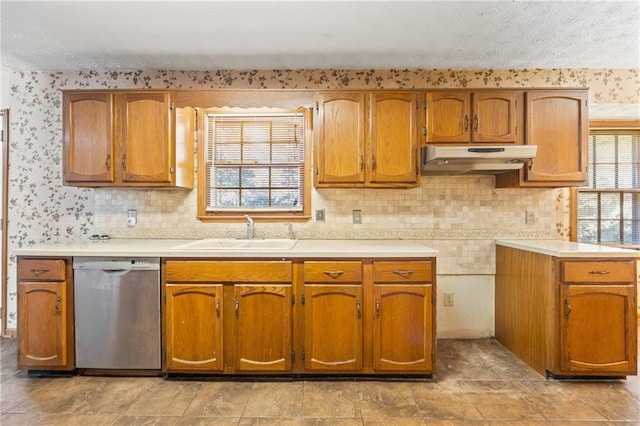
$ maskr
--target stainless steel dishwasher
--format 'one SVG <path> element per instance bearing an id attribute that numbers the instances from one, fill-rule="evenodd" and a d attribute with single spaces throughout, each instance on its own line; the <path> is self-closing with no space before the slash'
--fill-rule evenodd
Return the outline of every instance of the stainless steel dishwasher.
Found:
<path id="1" fill-rule="evenodd" d="M 73 263 L 74 273 L 75 341 L 76 364 L 78 368 L 91 369 L 161 369 L 160 264 L 159 258 L 118 258 L 74 257 Z"/>

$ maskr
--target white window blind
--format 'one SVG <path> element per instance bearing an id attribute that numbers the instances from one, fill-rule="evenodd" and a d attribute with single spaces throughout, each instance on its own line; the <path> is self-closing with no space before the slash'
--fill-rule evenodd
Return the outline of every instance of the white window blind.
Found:
<path id="1" fill-rule="evenodd" d="M 636 245 L 640 245 L 640 130 L 597 129 L 590 131 L 589 142 L 589 181 L 587 187 L 579 188 L 577 192 L 577 239 L 581 242 Z"/>
<path id="2" fill-rule="evenodd" d="M 205 211 L 210 212 L 276 212 L 303 212 L 305 177 L 304 169 L 305 159 L 304 147 L 305 125 L 304 113 L 298 113 L 264 113 L 252 114 L 214 113 L 205 115 L 206 156 L 205 163 L 205 176 L 207 188 L 205 199 Z"/>

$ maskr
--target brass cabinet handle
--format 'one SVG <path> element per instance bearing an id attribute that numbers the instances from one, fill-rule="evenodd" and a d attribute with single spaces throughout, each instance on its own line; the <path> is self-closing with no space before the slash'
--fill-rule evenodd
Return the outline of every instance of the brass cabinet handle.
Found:
<path id="1" fill-rule="evenodd" d="M 474 131 L 476 131 L 477 133 L 479 126 L 479 119 L 477 114 L 474 114 Z"/>
<path id="2" fill-rule="evenodd" d="M 376 169 L 376 158 L 374 154 L 372 157 L 372 171 L 375 171 Z"/>
<path id="3" fill-rule="evenodd" d="M 468 115 L 465 115 L 464 120 L 464 132 L 467 132 L 469 127 L 469 119 Z"/>
<path id="4" fill-rule="evenodd" d="M 220 299 L 216 300 L 215 310 L 216 312 L 217 318 L 220 318 L 221 314 L 220 311 Z"/>
<path id="5" fill-rule="evenodd" d="M 56 309 L 56 314 L 57 316 L 61 316 L 61 311 L 60 306 L 61 298 L 59 295 L 56 300 L 55 311 Z"/>
<path id="6" fill-rule="evenodd" d="M 568 299 L 565 299 L 565 318 L 568 319 L 571 313 L 572 309 L 571 305 L 570 304 Z"/>
<path id="7" fill-rule="evenodd" d="M 356 311 L 357 319 L 360 319 L 361 317 L 361 307 L 360 300 L 358 299 L 356 299 Z"/>
<path id="8" fill-rule="evenodd" d="M 380 317 L 380 300 L 378 299 L 376 299 L 375 306 L 375 317 L 378 318 Z"/>
<path id="9" fill-rule="evenodd" d="M 32 274 L 37 275 L 44 274 L 50 272 L 50 269 L 42 268 L 31 268 L 30 271 Z"/>
<path id="10" fill-rule="evenodd" d="M 362 171 L 364 170 L 364 156 L 362 155 L 361 154 L 360 159 L 359 165 L 360 171 Z"/>
<path id="11" fill-rule="evenodd" d="M 393 273 L 395 274 L 406 278 L 412 275 L 414 271 L 412 270 L 394 270 Z"/>
<path id="12" fill-rule="evenodd" d="M 105 163 L 105 167 L 106 165 L 107 170 L 110 170 L 111 166 L 111 156 L 112 155 L 108 154 Z"/>
<path id="13" fill-rule="evenodd" d="M 125 171 L 126 171 L 126 154 L 123 154 L 122 157 L 121 162 L 122 170 Z"/>
<path id="14" fill-rule="evenodd" d="M 239 318 L 239 299 L 236 298 L 235 303 L 235 310 L 236 318 Z"/>
<path id="15" fill-rule="evenodd" d="M 335 279 L 339 277 L 344 274 L 344 271 L 340 270 L 336 271 L 323 271 L 324 274 L 329 276 L 330 277 Z"/>
<path id="16" fill-rule="evenodd" d="M 610 272 L 606 270 L 598 271 L 592 270 L 594 271 L 589 271 L 589 274 L 600 275 L 606 275 L 610 273 Z"/>

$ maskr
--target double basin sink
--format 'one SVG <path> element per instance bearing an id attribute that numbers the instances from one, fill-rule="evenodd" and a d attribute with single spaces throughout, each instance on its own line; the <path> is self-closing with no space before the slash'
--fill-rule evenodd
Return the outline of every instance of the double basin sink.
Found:
<path id="1" fill-rule="evenodd" d="M 298 240 L 294 239 L 249 239 L 213 238 L 211 239 L 203 239 L 183 244 L 173 247 L 173 249 L 180 250 L 288 250 L 294 247 Z"/>

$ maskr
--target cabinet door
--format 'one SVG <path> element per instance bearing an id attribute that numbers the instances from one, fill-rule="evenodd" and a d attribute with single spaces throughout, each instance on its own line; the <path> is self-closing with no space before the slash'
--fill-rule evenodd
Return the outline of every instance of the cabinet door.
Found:
<path id="1" fill-rule="evenodd" d="M 560 181 L 569 184 L 578 184 L 586 181 L 588 124 L 587 109 L 587 91 L 533 91 L 526 93 L 526 144 L 537 145 L 537 154 L 530 164 L 524 168 L 526 182 L 556 182 Z"/>
<path id="2" fill-rule="evenodd" d="M 470 93 L 466 92 L 449 92 L 443 91 L 427 93 L 427 142 L 448 143 L 446 142 L 459 143 L 467 143 L 471 140 L 470 121 Z"/>
<path id="3" fill-rule="evenodd" d="M 518 93 L 514 91 L 484 92 L 473 93 L 472 112 L 473 110 L 471 141 L 475 143 L 491 142 L 508 143 L 521 143 L 520 133 L 518 127 L 518 118 L 517 101 Z"/>
<path id="4" fill-rule="evenodd" d="M 404 183 L 415 184 L 418 179 L 417 157 L 418 143 L 418 93 L 372 93 L 370 97 L 370 145 L 371 149 L 369 161 L 370 168 L 369 181 L 373 183 Z"/>
<path id="5" fill-rule="evenodd" d="M 628 374 L 636 374 L 637 365 L 637 336 L 635 290 L 633 285 L 565 285 L 561 289 L 562 294 L 560 312 L 560 366 L 565 374 L 595 373 Z"/>
<path id="6" fill-rule="evenodd" d="M 114 182 L 115 178 L 114 162 L 113 127 L 113 95 L 109 93 L 65 93 L 63 97 L 63 125 L 64 141 L 63 146 L 64 176 L 64 183 L 89 182 Z"/>
<path id="7" fill-rule="evenodd" d="M 66 282 L 39 282 L 21 281 L 18 285 L 18 340 L 19 344 L 18 361 L 18 368 L 41 367 L 67 367 L 67 315 Z"/>
<path id="8" fill-rule="evenodd" d="M 166 367 L 168 371 L 218 371 L 223 369 L 223 285 L 195 284 L 166 284 L 166 305 L 165 309 L 166 327 Z"/>
<path id="9" fill-rule="evenodd" d="M 171 105 L 171 98 L 169 93 L 125 93 L 121 95 L 122 105 L 122 131 L 123 135 L 121 165 L 123 169 L 123 182 L 132 183 L 161 183 L 165 184 L 173 182 L 174 164 L 174 139 L 172 130 L 174 119 L 173 109 Z"/>
<path id="10" fill-rule="evenodd" d="M 347 184 L 364 183 L 365 177 L 364 169 L 365 165 L 365 93 L 346 92 L 344 93 L 319 93 L 318 98 L 318 118 L 319 128 L 316 142 L 315 175 L 317 184 Z"/>
<path id="11" fill-rule="evenodd" d="M 290 285 L 234 285 L 236 318 L 235 331 L 235 368 L 240 371 L 287 371 L 291 369 L 292 361 L 292 301 L 291 297 L 292 291 Z"/>
<path id="12" fill-rule="evenodd" d="M 362 289 L 360 285 L 305 285 L 305 369 L 311 371 L 357 371 L 362 369 L 362 352 L 363 348 L 362 331 Z"/>
<path id="13" fill-rule="evenodd" d="M 375 284 L 374 289 L 374 301 L 375 305 L 374 324 L 374 369 L 386 371 L 432 371 L 433 367 L 432 358 L 433 335 L 432 330 L 432 285 L 381 285 Z"/>

